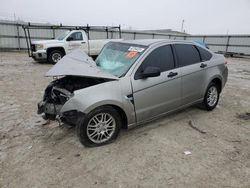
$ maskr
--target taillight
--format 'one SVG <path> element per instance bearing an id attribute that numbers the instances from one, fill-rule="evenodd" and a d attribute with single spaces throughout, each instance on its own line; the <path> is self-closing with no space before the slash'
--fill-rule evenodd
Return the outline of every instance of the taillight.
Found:
<path id="1" fill-rule="evenodd" d="M 225 59 L 224 62 L 225 65 L 229 64 L 228 63 L 227 59 Z"/>

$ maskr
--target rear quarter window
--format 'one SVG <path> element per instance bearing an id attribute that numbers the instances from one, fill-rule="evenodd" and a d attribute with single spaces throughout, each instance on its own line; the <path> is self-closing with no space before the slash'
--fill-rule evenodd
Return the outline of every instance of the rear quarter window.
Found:
<path id="1" fill-rule="evenodd" d="M 186 44 L 177 44 L 173 45 L 175 46 L 177 56 L 179 65 L 181 67 L 194 64 L 200 62 L 201 62 L 201 60 L 199 52 L 194 45 Z"/>
<path id="2" fill-rule="evenodd" d="M 203 61 L 207 61 L 211 59 L 212 58 L 212 54 L 208 51 L 198 46 L 196 46 L 199 51 L 201 56 L 201 60 Z"/>

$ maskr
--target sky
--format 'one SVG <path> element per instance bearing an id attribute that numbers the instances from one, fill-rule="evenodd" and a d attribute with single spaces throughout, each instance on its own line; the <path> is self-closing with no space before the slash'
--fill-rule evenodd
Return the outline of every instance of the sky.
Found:
<path id="1" fill-rule="evenodd" d="M 19 19 L 34 22 L 38 22 L 68 25 L 84 25 L 88 23 L 90 25 L 120 25 L 126 29 L 130 28 L 135 29 L 169 29 L 181 31 L 182 20 L 184 20 L 184 29 L 187 33 L 194 34 L 250 34 L 250 0 L 121 0 L 47 0 L 0 0 L 0 19 Z"/>

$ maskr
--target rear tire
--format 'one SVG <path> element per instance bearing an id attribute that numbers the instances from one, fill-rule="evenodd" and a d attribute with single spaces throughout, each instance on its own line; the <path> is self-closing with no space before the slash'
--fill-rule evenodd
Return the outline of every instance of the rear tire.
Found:
<path id="1" fill-rule="evenodd" d="M 65 55 L 59 50 L 53 50 L 49 53 L 48 60 L 49 62 L 53 64 L 55 64 Z"/>
<path id="2" fill-rule="evenodd" d="M 214 109 L 217 105 L 219 100 L 219 95 L 220 95 L 219 91 L 219 87 L 214 83 L 212 82 L 209 84 L 204 97 L 203 104 L 206 110 L 210 111 Z"/>
<path id="3" fill-rule="evenodd" d="M 116 139 L 120 131 L 121 127 L 121 118 L 119 113 L 113 108 L 109 106 L 103 106 L 98 108 L 97 108 L 92 111 L 83 118 L 83 120 L 78 123 L 76 128 L 77 134 L 81 143 L 85 146 L 87 147 L 91 147 L 104 145 L 110 143 Z"/>

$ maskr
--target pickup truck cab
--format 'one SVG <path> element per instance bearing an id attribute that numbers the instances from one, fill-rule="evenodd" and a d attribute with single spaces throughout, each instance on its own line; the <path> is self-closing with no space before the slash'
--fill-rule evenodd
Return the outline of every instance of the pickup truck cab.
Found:
<path id="1" fill-rule="evenodd" d="M 84 30 L 74 30 L 70 31 L 67 31 L 63 33 L 57 37 L 53 40 L 32 41 L 31 45 L 32 57 L 34 60 L 39 61 L 49 61 L 49 62 L 54 64 L 58 62 L 63 56 L 73 51 L 73 50 L 80 49 L 90 56 L 94 57 L 94 58 L 98 55 L 105 44 L 111 41 L 120 41 L 123 39 L 113 39 L 93 40 L 89 40 Z"/>

